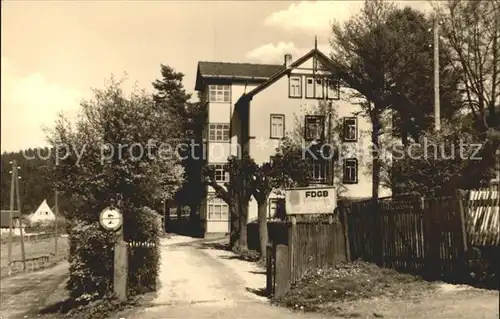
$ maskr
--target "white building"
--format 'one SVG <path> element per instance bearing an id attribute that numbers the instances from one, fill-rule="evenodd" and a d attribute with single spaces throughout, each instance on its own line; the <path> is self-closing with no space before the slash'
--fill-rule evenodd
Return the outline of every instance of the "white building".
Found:
<path id="1" fill-rule="evenodd" d="M 55 221 L 56 217 L 54 213 L 47 203 L 45 199 L 40 205 L 37 210 L 28 216 L 28 219 L 31 225 L 38 224 L 49 224 Z"/>
<path id="2" fill-rule="evenodd" d="M 333 71 L 330 66 L 331 60 L 316 48 L 294 61 L 287 54 L 283 65 L 269 65 L 214 62 L 199 62 L 195 89 L 203 94 L 207 102 L 208 115 L 205 130 L 206 163 L 215 167 L 217 181 L 222 184 L 228 181 L 229 175 L 223 171 L 229 155 L 241 156 L 245 151 L 259 164 L 269 161 L 274 154 L 280 140 L 287 135 L 297 130 L 296 122 L 305 109 L 315 109 L 321 101 L 331 102 L 333 108 L 343 124 L 343 135 L 339 140 L 355 149 L 367 150 L 370 143 L 370 135 L 360 133 L 371 130 L 371 125 L 365 118 L 358 116 L 361 106 L 344 101 L 342 94 L 344 90 L 331 81 Z M 371 154 L 363 153 L 362 159 L 354 153 L 351 157 L 341 157 L 341 172 L 333 172 L 330 165 L 324 161 L 313 164 L 314 183 L 327 186 L 333 180 L 334 185 L 342 185 L 343 195 L 350 197 L 370 197 L 372 192 L 371 172 L 368 168 L 371 161 Z M 200 219 L 207 233 L 227 233 L 229 229 L 229 207 L 221 200 L 215 197 L 214 189 L 208 186 L 208 195 L 200 210 Z M 321 116 L 305 114 L 301 119 L 304 126 L 319 136 L 302 136 L 305 141 L 313 140 L 324 133 L 327 119 Z M 257 203 L 252 199 L 249 206 L 249 221 L 257 217 Z M 276 207 L 277 195 L 271 195 L 269 206 L 270 210 Z M 380 196 L 390 196 L 391 190 L 381 187 L 379 191 Z"/>

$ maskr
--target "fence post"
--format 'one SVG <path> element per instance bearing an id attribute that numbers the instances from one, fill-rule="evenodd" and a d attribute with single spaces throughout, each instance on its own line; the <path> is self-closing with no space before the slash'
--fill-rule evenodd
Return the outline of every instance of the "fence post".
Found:
<path id="1" fill-rule="evenodd" d="M 379 203 L 378 199 L 372 199 L 372 203 L 374 211 L 373 215 L 375 219 L 376 231 L 374 232 L 375 238 L 374 243 L 376 243 L 376 249 L 375 247 L 376 255 L 376 262 L 378 266 L 383 267 L 384 265 L 384 252 L 383 248 L 384 242 L 384 237 L 383 220 Z"/>
<path id="2" fill-rule="evenodd" d="M 290 283 L 295 281 L 294 274 L 294 251 L 295 249 L 294 244 L 296 233 L 296 218 L 295 216 L 291 216 L 291 227 L 289 228 L 288 241 L 288 250 L 289 266 L 289 270 L 290 272 L 289 277 Z"/>
<path id="3" fill-rule="evenodd" d="M 289 250 L 287 246 L 283 245 L 276 245 L 276 261 L 275 294 L 274 296 L 278 298 L 284 295 L 288 290 L 290 286 L 290 273 Z"/>
<path id="4" fill-rule="evenodd" d="M 464 207 L 463 202 L 463 198 L 464 194 L 461 190 L 457 190 L 456 195 L 457 203 L 458 207 L 457 207 L 460 220 L 461 231 L 462 239 L 462 249 L 459 250 L 460 254 L 458 263 L 459 263 L 460 275 L 465 277 L 467 273 L 467 262 L 468 242 L 467 225 L 466 218 L 467 214 Z"/>
<path id="5" fill-rule="evenodd" d="M 347 262 L 351 262 L 352 261 L 351 256 L 350 245 L 349 232 L 348 227 L 349 229 L 348 222 L 348 218 L 345 206 L 342 203 L 339 208 L 340 210 L 340 214 L 342 214 L 338 217 L 341 217 L 344 235 L 346 255 Z"/>

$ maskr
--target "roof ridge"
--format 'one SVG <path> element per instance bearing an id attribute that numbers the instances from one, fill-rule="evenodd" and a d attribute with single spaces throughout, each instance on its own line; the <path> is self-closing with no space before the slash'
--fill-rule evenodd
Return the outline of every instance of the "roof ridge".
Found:
<path id="1" fill-rule="evenodd" d="M 198 61 L 198 63 L 222 63 L 226 64 L 245 65 L 249 65 L 256 66 L 254 65 L 263 66 L 274 66 L 272 67 L 280 66 L 284 66 L 280 64 L 266 64 L 258 63 L 240 62 L 233 62 L 215 61 Z"/>

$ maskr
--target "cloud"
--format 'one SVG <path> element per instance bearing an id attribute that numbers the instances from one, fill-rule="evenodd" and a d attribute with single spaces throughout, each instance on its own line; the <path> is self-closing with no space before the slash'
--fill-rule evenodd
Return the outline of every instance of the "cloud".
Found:
<path id="1" fill-rule="evenodd" d="M 57 116 L 61 111 L 70 115 L 75 114 L 82 96 L 78 91 L 50 81 L 41 73 L 33 73 L 25 75 L 18 74 L 16 67 L 9 59 L 1 57 L 2 66 L 1 71 L 1 147 L 2 151 L 14 151 L 25 148 L 43 146 L 48 145 L 42 127 L 52 127 Z"/>
<path id="2" fill-rule="evenodd" d="M 334 20 L 341 22 L 345 21 L 354 14 L 357 14 L 364 4 L 364 1 L 302 1 L 297 3 L 293 3 L 286 9 L 273 13 L 266 18 L 264 22 L 266 26 L 278 28 L 288 32 L 300 32 L 310 35 L 317 35 L 319 39 L 330 39 L 331 25 Z M 275 44 L 269 43 L 256 48 L 248 52 L 245 57 L 252 62 L 280 64 L 283 63 L 284 54 L 289 53 L 296 59 L 309 51 L 313 47 L 303 48 L 297 48 L 293 42 L 286 42 L 282 41 Z M 421 11 L 427 12 L 431 10 L 431 4 L 427 1 L 392 1 L 401 7 L 408 6 Z M 318 47 L 323 53 L 328 54 L 330 50 L 328 44 L 319 44 Z"/>
<path id="3" fill-rule="evenodd" d="M 309 33 L 324 34 L 329 32 L 331 23 L 334 19 L 341 21 L 347 19 L 351 14 L 357 12 L 364 2 L 360 1 L 302 1 L 298 3 L 292 3 L 287 9 L 273 13 L 265 19 L 264 23 L 266 26 L 277 27 L 289 31 L 300 31 Z"/>
<path id="4" fill-rule="evenodd" d="M 246 53 L 245 57 L 249 60 L 256 62 L 264 63 L 275 64 L 283 63 L 283 59 L 285 54 L 292 54 L 292 56 L 298 55 L 299 51 L 292 42 L 280 42 L 276 44 L 269 43 L 256 48 Z"/>
<path id="5" fill-rule="evenodd" d="M 312 46 L 307 48 L 297 48 L 293 42 L 278 42 L 277 44 L 269 43 L 256 48 L 250 51 L 245 55 L 246 59 L 252 62 L 268 64 L 282 64 L 284 61 L 284 54 L 292 54 L 292 59 L 296 59 L 302 56 L 312 49 Z M 318 49 L 327 55 L 329 52 L 329 44 L 318 44 Z"/>
<path id="6" fill-rule="evenodd" d="M 272 13 L 265 19 L 264 24 L 267 26 L 276 27 L 288 31 L 295 31 L 309 33 L 314 33 L 318 35 L 329 35 L 331 23 L 335 20 L 341 22 L 345 21 L 352 15 L 357 13 L 364 5 L 364 1 L 303 1 L 296 3 L 292 3 L 287 9 Z M 426 11 L 430 10 L 431 6 L 427 1 L 393 1 L 399 6 L 409 6 L 417 10 Z"/>

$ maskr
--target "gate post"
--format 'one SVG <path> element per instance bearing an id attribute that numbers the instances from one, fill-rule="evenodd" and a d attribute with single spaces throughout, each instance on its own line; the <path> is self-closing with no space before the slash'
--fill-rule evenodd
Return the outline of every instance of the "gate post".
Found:
<path id="1" fill-rule="evenodd" d="M 289 278 L 290 270 L 290 266 L 288 248 L 286 245 L 276 245 L 276 261 L 275 292 L 274 296 L 278 298 L 284 295 L 288 291 L 290 282 Z"/>

